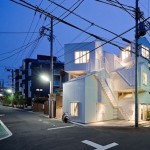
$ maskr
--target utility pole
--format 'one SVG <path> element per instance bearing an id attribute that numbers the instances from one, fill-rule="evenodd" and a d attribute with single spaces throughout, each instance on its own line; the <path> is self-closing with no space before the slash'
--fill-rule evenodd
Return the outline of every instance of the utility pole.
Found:
<path id="1" fill-rule="evenodd" d="M 138 41 L 139 37 L 138 32 L 139 28 L 138 30 L 139 27 L 138 22 L 139 17 L 139 13 L 138 2 L 140 0 L 136 0 L 136 4 L 135 19 L 135 27 L 136 25 L 135 34 L 135 126 L 137 129 L 138 125 L 138 115 L 139 117 L 138 112 L 139 112 L 138 109 Z"/>
<path id="2" fill-rule="evenodd" d="M 54 63 L 53 58 L 53 37 L 54 39 L 53 32 L 53 17 L 51 17 L 50 28 L 49 28 L 42 26 L 41 30 L 40 31 L 41 36 L 48 36 L 48 40 L 50 41 L 50 85 L 49 89 L 50 87 L 49 93 L 50 91 L 49 96 L 49 100 L 48 104 L 49 108 L 49 113 L 48 111 L 49 115 L 49 118 L 54 118 L 55 116 L 56 109 L 55 108 L 55 102 L 56 104 L 55 99 L 53 92 L 54 91 L 53 88 L 53 84 L 54 86 L 53 82 L 54 78 L 53 77 L 53 71 L 54 73 L 53 69 L 54 71 L 53 66 Z M 49 31 L 49 34 L 47 34 L 46 35 L 45 30 Z"/>
<path id="3" fill-rule="evenodd" d="M 53 118 L 54 118 L 55 106 L 54 100 L 52 99 L 53 91 L 53 18 L 51 18 L 51 24 L 50 29 L 51 27 L 50 32 L 51 30 L 50 35 L 50 76 L 51 84 L 50 89 L 51 87 L 50 91 L 51 91 L 50 95 L 50 99 L 49 104 L 50 102 L 49 106 L 49 109 L 52 109 L 49 111 L 51 111 L 50 115 L 51 113 L 50 117 Z M 51 104 L 51 108 L 50 106 Z"/>
<path id="4" fill-rule="evenodd" d="M 50 56 L 51 61 L 49 62 L 51 62 L 50 65 L 51 79 L 51 92 L 53 95 L 53 18 L 51 18 L 51 26 L 50 39 L 50 54 L 51 58 Z"/>

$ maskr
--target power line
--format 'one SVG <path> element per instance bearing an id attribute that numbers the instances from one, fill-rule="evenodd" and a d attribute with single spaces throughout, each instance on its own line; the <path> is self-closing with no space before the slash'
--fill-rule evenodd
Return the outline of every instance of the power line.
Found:
<path id="1" fill-rule="evenodd" d="M 107 44 L 111 41 L 112 41 L 117 38 L 123 35 L 132 30 L 136 27 L 136 25 L 131 28 L 122 33 L 108 41 L 99 46 L 98 47 L 91 50 L 89 52 L 90 54 L 93 50 L 94 51 L 99 48 Z M 83 55 L 82 56 L 72 60 L 73 61 L 70 61 L 64 64 L 66 65 L 82 57 L 86 55 L 87 54 Z M 150 19 L 150 17 L 149 17 L 147 18 L 142 22 L 149 20 L 147 19 Z M 131 52 L 135 54 L 135 52 L 132 52 L 131 50 Z M 120 49 L 121 50 L 124 48 Z M 139 25 L 138 23 L 137 25 Z"/>
<path id="2" fill-rule="evenodd" d="M 100 0 L 94 0 L 105 4 L 106 4 L 116 7 L 121 8 L 121 10 L 123 5 L 125 8 L 126 6 L 126 10 L 134 12 L 133 8 L 134 10 L 134 7 L 130 6 L 129 6 L 122 4 L 122 6 L 118 6 L 119 5 L 113 4 L 117 2 L 110 0 L 106 0 L 107 2 Z M 113 1 L 114 3 L 112 3 Z"/>
<path id="3" fill-rule="evenodd" d="M 21 49 L 25 47 L 29 46 L 34 43 L 37 39 L 35 39 L 35 40 L 27 44 L 13 50 L 7 51 L 9 52 L 0 53 L 0 55 L 3 55 L 8 54 Z"/>
<path id="4" fill-rule="evenodd" d="M 38 41 L 33 45 L 31 49 L 32 51 L 28 54 L 28 58 L 30 58 L 33 54 L 35 51 L 36 49 L 37 51 L 37 47 L 38 47 L 40 43 L 43 38 L 42 36 L 42 39 L 38 39 Z"/>
<path id="5" fill-rule="evenodd" d="M 27 33 L 22 45 L 24 45 L 26 41 L 32 26 L 35 18 L 36 13 L 34 13 L 34 15 L 32 19 L 32 20 Z M 17 54 L 16 59 L 14 59 L 12 66 L 15 64 L 18 59 L 20 53 L 18 53 L 18 56 Z M 23 50 L 21 56 L 21 58 L 24 52 Z M 41 2 L 42 4 L 42 1 Z M 34 31 L 35 31 L 35 30 L 34 29 Z M 32 33 L 32 35 L 33 35 L 33 34 Z M 28 41 L 28 43 L 29 43 L 29 42 Z"/>
<path id="6" fill-rule="evenodd" d="M 27 33 L 22 45 L 24 45 L 27 39 L 29 34 L 34 21 L 36 14 L 36 10 L 35 12 L 30 25 Z M 16 59 L 14 59 L 12 66 L 14 65 L 14 62 L 15 64 L 18 59 L 20 53 L 18 53 L 18 56 L 17 54 Z M 21 60 L 24 53 L 24 51 L 22 51 L 22 53 L 20 57 L 21 57 Z M 30 42 L 33 36 L 33 32 L 31 36 L 31 37 L 28 43 Z M 44 0 L 41 0 L 40 4 L 38 5 L 41 6 L 41 5 L 43 1 Z M 34 31 L 35 33 L 35 30 Z M 24 48 L 24 50 L 25 50 L 25 49 Z"/>
<path id="7" fill-rule="evenodd" d="M 125 6 L 117 0 L 115 0 L 122 8 L 122 9 L 128 13 L 132 18 L 135 18 L 135 16 L 128 11 L 127 8 L 123 7 Z"/>
<path id="8" fill-rule="evenodd" d="M 39 33 L 37 32 L 31 32 L 19 31 L 0 31 L 0 34 L 26 34 L 26 33 L 30 34 Z"/>
<path id="9" fill-rule="evenodd" d="M 25 47 L 26 48 L 22 49 L 19 51 L 9 56 L 2 59 L 0 59 L 0 61 L 3 61 L 12 57 L 19 53 L 25 49 L 27 48 Z M 28 48 L 30 46 L 29 44 Z M 41 38 L 41 37 L 40 36 L 40 38 Z M 37 40 L 38 40 L 38 39 L 37 38 Z M 36 42 L 36 41 L 35 40 L 35 42 Z"/>
<path id="10" fill-rule="evenodd" d="M 59 21 L 69 26 L 74 28 L 87 34 L 94 37 L 95 38 L 102 41 L 106 42 L 106 40 L 96 35 L 86 31 L 70 23 L 65 21 L 65 20 L 59 18 L 47 12 L 46 12 L 43 10 L 34 6 L 33 5 L 28 3 L 23 0 L 22 1 L 22 2 L 30 6 L 27 6 L 31 8 L 29 9 L 35 10 L 35 8 L 38 12 L 42 13 L 47 16 L 54 19 Z M 109 44 L 113 45 L 118 47 L 119 46 L 111 42 Z M 12 0 L 10 0 L 14 2 L 16 1 Z M 18 3 L 17 1 L 17 3 L 21 5 L 21 3 Z"/>
<path id="11" fill-rule="evenodd" d="M 85 18 L 70 10 L 62 6 L 57 3 L 52 1 L 53 0 L 49 0 L 50 2 L 54 4 L 67 11 L 73 14 L 86 22 L 98 28 L 108 32 L 116 36 L 117 36 L 117 34 L 105 28 L 98 25 L 93 22 L 92 22 L 89 20 Z M 121 38 L 122 38 L 122 37 L 121 36 Z"/>
<path id="12" fill-rule="evenodd" d="M 83 0 L 72 10 L 71 9 L 81 0 L 79 0 L 75 3 L 67 10 L 60 16 L 59 15 L 59 19 L 61 17 L 68 12 L 69 12 L 67 15 L 62 18 L 63 19 L 67 18 L 71 13 L 72 15 L 72 12 L 73 12 L 85 1 Z M 61 21 L 59 21 L 55 24 L 53 25 L 55 25 L 59 23 Z M 53 3 L 51 0 L 47 0 L 49 1 Z M 57 5 L 59 7 L 62 5 Z M 69 10 L 70 10 L 72 11 L 68 11 Z"/>
<path id="13" fill-rule="evenodd" d="M 31 8 L 29 9 L 35 10 L 35 9 L 39 12 L 44 14 L 45 15 L 49 17 L 57 20 L 67 25 L 72 27 L 85 33 L 101 41 L 105 42 L 105 44 L 109 44 L 108 43 L 119 48 L 120 49 L 122 48 L 116 44 L 115 45 L 112 41 L 115 39 L 117 39 L 115 38 L 114 38 L 111 40 L 107 41 L 107 40 L 96 35 L 83 30 L 83 29 L 80 28 L 76 26 L 61 19 L 47 12 L 46 12 L 43 10 L 34 6 L 33 5 L 28 3 L 23 0 L 21 1 L 26 4 L 27 5 L 29 5 L 27 6 Z M 122 35 L 118 35 L 120 36 L 115 36 L 118 38 L 119 37 Z M 12 0 L 10 1 L 15 1 L 13 0 Z M 19 3 L 20 5 L 22 4 L 20 3 Z"/>

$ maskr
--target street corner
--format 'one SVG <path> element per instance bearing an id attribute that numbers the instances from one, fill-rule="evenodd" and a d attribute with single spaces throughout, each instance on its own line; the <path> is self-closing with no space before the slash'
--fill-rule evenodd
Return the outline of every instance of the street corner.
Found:
<path id="1" fill-rule="evenodd" d="M 6 139 L 7 138 L 11 136 L 12 136 L 12 132 L 7 128 L 1 120 L 0 121 L 0 140 Z"/>

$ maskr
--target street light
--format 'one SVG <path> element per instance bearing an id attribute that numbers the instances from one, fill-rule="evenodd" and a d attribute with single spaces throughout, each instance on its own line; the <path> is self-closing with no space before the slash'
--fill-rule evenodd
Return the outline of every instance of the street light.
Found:
<path id="1" fill-rule="evenodd" d="M 48 96 L 49 94 L 49 98 L 48 105 L 49 110 L 48 113 L 50 119 L 51 117 L 51 110 L 50 112 L 51 108 L 51 81 L 49 77 L 43 74 L 43 75 L 40 76 L 42 80 L 45 80 L 43 81 L 49 82 L 50 86 L 50 90 Z"/>
<path id="2" fill-rule="evenodd" d="M 12 89 L 7 89 L 6 91 L 11 94 L 13 93 Z"/>

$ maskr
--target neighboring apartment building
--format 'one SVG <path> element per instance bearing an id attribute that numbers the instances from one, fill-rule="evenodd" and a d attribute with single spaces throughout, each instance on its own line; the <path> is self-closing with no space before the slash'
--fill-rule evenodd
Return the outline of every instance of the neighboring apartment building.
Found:
<path id="1" fill-rule="evenodd" d="M 45 74 L 48 76 L 50 76 L 50 56 L 38 55 L 37 54 L 37 59 L 33 59 L 27 58 L 23 60 L 23 63 L 21 67 L 15 71 L 15 92 L 21 92 L 24 96 L 28 105 L 31 105 L 32 100 L 36 97 L 48 97 L 48 96 L 50 89 L 50 83 L 48 82 L 42 81 L 40 77 L 41 74 Z M 64 68 L 64 63 L 60 62 L 56 57 L 53 57 L 54 67 L 54 82 L 53 86 L 54 92 L 61 88 L 62 86 L 62 82 L 65 82 L 62 80 L 65 80 L 63 76 L 62 77 L 61 72 Z"/>
<path id="2" fill-rule="evenodd" d="M 95 122 L 116 119 L 134 120 L 135 112 L 135 100 L 134 102 L 135 96 L 134 92 L 135 90 L 135 56 L 134 54 L 135 50 L 134 45 L 128 45 L 120 52 L 120 56 L 110 53 L 103 51 L 101 47 L 99 42 L 91 42 L 87 43 L 65 44 L 65 71 L 69 73 L 69 81 L 63 84 L 63 112 L 67 112 L 71 120 L 76 122 L 85 123 Z M 147 120 L 150 116 L 150 78 L 147 78 L 150 76 L 149 63 L 149 54 L 150 44 L 146 38 L 140 38 L 139 41 L 138 74 L 138 82 L 139 116 L 139 120 Z"/>

